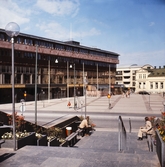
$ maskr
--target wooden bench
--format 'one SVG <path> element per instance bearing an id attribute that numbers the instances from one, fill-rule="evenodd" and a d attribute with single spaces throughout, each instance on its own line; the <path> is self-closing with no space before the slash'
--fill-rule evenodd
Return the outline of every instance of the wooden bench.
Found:
<path id="1" fill-rule="evenodd" d="M 67 141 L 67 145 L 70 147 L 73 147 L 77 141 L 77 137 L 78 133 L 76 132 L 74 132 L 70 134 L 65 140 Z"/>
<path id="2" fill-rule="evenodd" d="M 84 130 L 82 129 L 77 129 L 76 134 L 77 132 L 78 136 L 84 136 Z"/>
<path id="3" fill-rule="evenodd" d="M 1 145 L 6 142 L 5 141 L 4 139 L 0 139 L 0 147 L 1 149 Z"/>

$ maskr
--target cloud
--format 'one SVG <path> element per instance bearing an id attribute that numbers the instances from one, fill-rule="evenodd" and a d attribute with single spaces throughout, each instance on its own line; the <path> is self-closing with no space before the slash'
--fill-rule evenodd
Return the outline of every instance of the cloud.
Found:
<path id="1" fill-rule="evenodd" d="M 144 52 L 128 53 L 120 53 L 121 57 L 120 55 L 119 60 L 121 65 L 120 66 L 124 64 L 125 65 L 137 64 L 140 65 L 149 64 L 153 65 L 153 66 L 157 65 L 156 66 L 164 65 L 164 62 L 165 50 L 160 50 L 156 51 L 148 52 Z M 150 64 L 153 63 L 154 62 L 154 64 Z"/>
<path id="2" fill-rule="evenodd" d="M 12 21 L 13 22 L 15 22 L 19 24 L 20 25 L 26 23 L 27 23 L 31 20 L 25 16 L 32 14 L 30 10 L 21 8 L 15 3 L 11 0 L 1 0 L 0 11 L 1 11 L 0 18 L 0 27 L 5 28 L 6 24 Z"/>
<path id="3" fill-rule="evenodd" d="M 75 16 L 78 12 L 79 8 L 79 0 L 42 0 L 42 2 L 41 4 L 41 0 L 37 0 L 37 3 L 36 4 L 38 7 L 39 8 L 46 12 L 50 14 L 57 15 L 71 15 Z"/>
<path id="4" fill-rule="evenodd" d="M 38 30 L 41 30 L 45 36 L 46 37 L 53 39 L 63 40 L 64 41 L 70 39 L 70 30 L 68 30 L 68 29 L 64 27 L 60 24 L 56 22 L 48 23 L 45 22 L 41 24 L 36 24 L 36 27 L 40 29 Z M 100 35 L 100 31 L 95 28 L 92 28 L 86 31 L 82 31 L 76 32 L 77 31 L 72 32 L 72 37 L 73 39 L 83 37 L 93 36 Z"/>
<path id="5" fill-rule="evenodd" d="M 45 22 L 41 24 L 37 24 L 36 26 L 40 29 L 38 30 L 41 30 L 45 36 L 52 39 L 56 39 L 61 40 L 65 38 L 66 38 L 68 33 L 66 29 L 62 27 L 59 23 L 55 22 L 49 23 L 48 24 Z"/>
<path id="6" fill-rule="evenodd" d="M 149 26 L 154 26 L 155 24 L 155 22 L 150 22 Z"/>
<path id="7" fill-rule="evenodd" d="M 83 31 L 77 32 L 73 32 L 73 36 L 74 38 L 79 37 L 88 37 L 86 36 L 90 37 L 88 36 L 94 36 L 102 34 L 100 32 L 100 31 L 95 28 L 92 28 L 88 31 Z"/>

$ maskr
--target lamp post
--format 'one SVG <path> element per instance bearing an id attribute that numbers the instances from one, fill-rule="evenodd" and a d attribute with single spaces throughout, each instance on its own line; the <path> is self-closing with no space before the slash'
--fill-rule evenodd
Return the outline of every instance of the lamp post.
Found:
<path id="1" fill-rule="evenodd" d="M 49 56 L 48 65 L 48 102 L 50 102 L 50 58 Z M 55 63 L 58 63 L 58 60 L 56 58 Z"/>
<path id="2" fill-rule="evenodd" d="M 12 49 L 12 108 L 13 124 L 13 133 L 14 149 L 15 152 L 16 148 L 16 142 L 15 127 L 15 97 L 14 93 L 15 95 L 14 89 L 15 85 L 14 84 L 14 37 L 18 36 L 19 32 L 20 32 L 20 28 L 18 24 L 14 22 L 11 22 L 7 24 L 5 28 L 6 34 L 11 37 Z"/>
<path id="3" fill-rule="evenodd" d="M 75 62 L 74 65 L 74 110 L 75 110 L 77 106 L 76 103 L 76 99 L 75 98 L 76 94 L 75 89 L 75 83 L 76 85 L 75 81 L 76 82 L 75 76 L 76 78 L 75 73 Z"/>
<path id="4" fill-rule="evenodd" d="M 68 82 L 69 78 L 69 62 L 67 60 L 67 100 L 69 104 L 69 80 Z"/>
<path id="5" fill-rule="evenodd" d="M 67 99 L 69 103 L 69 68 L 73 68 L 72 67 L 71 63 L 70 66 L 68 60 L 67 63 Z"/>
<path id="6" fill-rule="evenodd" d="M 87 102 L 86 97 L 86 89 L 88 82 L 86 76 L 84 78 L 84 87 L 85 99 L 85 119 L 86 117 L 86 105 L 87 103 L 86 100 Z"/>
<path id="7" fill-rule="evenodd" d="M 38 47 L 36 44 L 36 57 L 35 70 L 35 123 L 37 126 L 37 63 L 38 51 Z"/>
<path id="8" fill-rule="evenodd" d="M 97 98 L 98 96 L 98 63 L 97 65 Z"/>
<path id="9" fill-rule="evenodd" d="M 109 110 L 111 107 L 110 98 L 111 98 L 111 94 L 110 95 L 111 91 L 111 82 L 110 69 L 110 64 L 109 67 L 109 95 L 110 97 L 108 98 L 109 100 Z"/>
<path id="10" fill-rule="evenodd" d="M 48 103 L 50 100 L 50 58 L 49 56 L 48 65 Z"/>

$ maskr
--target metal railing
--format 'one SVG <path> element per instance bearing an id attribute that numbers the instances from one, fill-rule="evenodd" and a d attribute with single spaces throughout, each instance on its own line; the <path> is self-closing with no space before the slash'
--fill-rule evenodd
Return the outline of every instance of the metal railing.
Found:
<path id="1" fill-rule="evenodd" d="M 132 129 L 131 119 L 129 117 L 129 133 L 131 133 Z"/>
<path id="2" fill-rule="evenodd" d="M 119 116 L 118 123 L 118 151 L 120 152 L 125 149 L 127 148 L 127 142 L 126 144 L 127 138 L 127 136 L 125 127 L 121 116 Z"/>

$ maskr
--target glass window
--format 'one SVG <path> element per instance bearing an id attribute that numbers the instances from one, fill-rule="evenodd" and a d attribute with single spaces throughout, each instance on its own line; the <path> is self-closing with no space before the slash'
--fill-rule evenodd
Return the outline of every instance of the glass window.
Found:
<path id="1" fill-rule="evenodd" d="M 143 83 L 143 89 L 145 89 L 145 83 Z"/>
<path id="2" fill-rule="evenodd" d="M 143 74 L 143 79 L 147 78 L 146 77 L 146 74 Z"/>
<path id="3" fill-rule="evenodd" d="M 155 85 L 155 89 L 158 89 L 158 83 L 156 81 Z"/>
<path id="4" fill-rule="evenodd" d="M 21 84 L 21 74 L 17 74 L 17 77 L 15 79 L 15 83 L 20 84 Z"/>
<path id="5" fill-rule="evenodd" d="M 153 89 L 153 82 L 150 82 L 150 89 Z"/>
<path id="6" fill-rule="evenodd" d="M 162 81 L 160 84 L 160 89 L 163 89 L 164 86 Z"/>
<path id="7" fill-rule="evenodd" d="M 11 84 L 11 75 L 9 74 L 5 74 L 5 84 Z"/>

